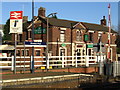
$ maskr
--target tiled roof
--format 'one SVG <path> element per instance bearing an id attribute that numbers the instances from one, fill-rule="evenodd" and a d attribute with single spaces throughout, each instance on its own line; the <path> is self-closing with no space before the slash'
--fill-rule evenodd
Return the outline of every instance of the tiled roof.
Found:
<path id="1" fill-rule="evenodd" d="M 106 26 L 101 25 L 97 24 L 88 23 L 84 22 L 80 22 L 87 28 L 85 29 L 92 30 L 97 31 L 95 30 L 99 31 L 103 31 L 108 32 L 109 28 Z M 113 30 L 110 31 L 113 33 L 118 33 Z"/>
<path id="2" fill-rule="evenodd" d="M 54 26 L 65 27 L 70 28 L 74 25 L 78 23 L 79 22 L 67 20 L 52 18 L 49 18 L 49 23 Z"/>
<path id="3" fill-rule="evenodd" d="M 74 21 L 61 19 L 51 18 L 49 18 L 48 21 L 50 25 L 55 26 L 62 27 L 71 28 L 78 23 L 79 23 L 78 21 Z M 106 26 L 101 25 L 97 24 L 89 23 L 84 22 L 80 22 L 84 27 L 88 30 L 101 31 L 108 32 L 108 27 Z M 45 22 L 45 24 L 47 20 L 46 19 L 46 18 L 39 17 L 39 19 Z M 110 31 L 113 33 L 118 33 L 116 31 L 112 30 Z"/>

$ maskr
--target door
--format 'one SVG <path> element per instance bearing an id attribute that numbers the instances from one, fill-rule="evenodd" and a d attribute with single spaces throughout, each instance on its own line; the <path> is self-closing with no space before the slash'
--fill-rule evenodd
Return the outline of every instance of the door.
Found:
<path id="1" fill-rule="evenodd" d="M 79 64 L 83 65 L 80 63 L 84 63 L 85 59 L 85 52 L 84 48 L 77 48 L 77 54 L 76 52 L 77 56 L 81 56 L 77 58 L 78 60 L 78 64 Z"/>

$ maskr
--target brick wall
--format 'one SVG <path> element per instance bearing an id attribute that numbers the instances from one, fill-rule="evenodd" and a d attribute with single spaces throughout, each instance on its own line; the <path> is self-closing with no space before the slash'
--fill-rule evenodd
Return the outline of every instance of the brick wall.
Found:
<path id="1" fill-rule="evenodd" d="M 66 72 L 79 73 L 89 73 L 98 72 L 98 68 L 96 67 L 87 67 L 89 68 L 85 67 L 81 68 L 83 67 L 79 68 L 71 68 L 57 69 L 53 69 L 48 71 L 55 72 Z"/>
<path id="2" fill-rule="evenodd" d="M 40 49 L 40 56 L 44 56 L 43 52 L 44 53 L 45 52 L 44 49 L 45 51 L 44 47 L 35 47 L 34 50 L 34 56 L 37 56 L 35 55 L 36 51 L 36 50 Z M 17 47 L 17 50 L 20 50 L 20 56 L 16 56 L 19 57 L 19 58 L 15 59 L 18 61 L 24 61 L 24 58 L 20 58 L 21 57 L 25 57 L 21 55 L 23 54 L 22 53 L 22 49 L 24 49 L 24 47 Z M 27 57 L 29 57 L 29 58 L 25 58 L 25 61 L 30 61 L 31 60 L 30 56 L 31 58 L 32 52 L 32 47 L 25 47 L 26 50 L 29 50 L 29 56 L 24 56 Z M 38 58 L 33 59 L 36 61 L 40 61 L 41 60 L 42 61 L 46 59 Z M 35 63 L 35 65 L 39 65 L 44 63 L 41 62 L 37 63 L 39 62 Z M 18 63 L 20 64 L 16 64 L 19 65 L 24 65 L 24 63 Z M 30 65 L 30 63 L 26 63 L 26 65 Z"/>

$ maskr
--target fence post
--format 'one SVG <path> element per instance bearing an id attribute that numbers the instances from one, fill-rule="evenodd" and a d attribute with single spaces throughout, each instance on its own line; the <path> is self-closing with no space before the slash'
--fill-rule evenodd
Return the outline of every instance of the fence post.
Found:
<path id="1" fill-rule="evenodd" d="M 76 55 L 76 59 L 75 64 L 77 68 L 77 53 Z"/>
<path id="2" fill-rule="evenodd" d="M 49 69 L 49 55 L 48 53 L 47 62 L 47 69 Z"/>
<path id="3" fill-rule="evenodd" d="M 89 67 L 89 56 L 86 56 L 86 67 Z"/>
<path id="4" fill-rule="evenodd" d="M 11 60 L 12 58 L 11 63 L 11 71 L 15 70 L 14 69 L 14 56 L 12 56 Z"/>
<path id="5" fill-rule="evenodd" d="M 101 55 L 101 62 L 103 62 L 103 55 Z"/>
<path id="6" fill-rule="evenodd" d="M 74 64 L 75 56 L 72 56 L 72 66 L 74 66 Z"/>
<path id="7" fill-rule="evenodd" d="M 99 64 L 99 75 L 102 75 L 103 73 L 103 63 L 100 59 Z"/>
<path id="8" fill-rule="evenodd" d="M 30 65 L 30 69 L 32 72 L 32 63 L 33 59 L 31 54 Z"/>
<path id="9" fill-rule="evenodd" d="M 64 56 L 62 56 L 62 68 L 64 68 Z"/>

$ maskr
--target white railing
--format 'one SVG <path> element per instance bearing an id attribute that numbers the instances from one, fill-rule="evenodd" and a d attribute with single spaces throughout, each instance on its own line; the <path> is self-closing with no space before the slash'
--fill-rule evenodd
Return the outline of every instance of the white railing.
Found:
<path id="1" fill-rule="evenodd" d="M 113 64 L 113 76 L 115 76 L 113 77 L 120 76 L 120 61 L 114 61 Z"/>
<path id="2" fill-rule="evenodd" d="M 0 69 L 5 68 L 11 68 L 11 70 L 13 70 L 14 58 L 14 56 L 10 57 L 0 57 L 1 60 L 0 63 L 2 66 L 0 66 Z M 4 59 L 8 60 L 9 59 L 11 61 L 2 61 L 2 59 Z M 4 65 L 5 64 L 7 65 Z M 9 66 L 9 64 L 10 64 L 10 65 Z"/>
<path id="3" fill-rule="evenodd" d="M 47 61 L 45 56 L 41 57 L 42 56 L 34 56 L 34 62 L 34 67 L 43 67 L 43 66 L 47 68 L 48 69 L 51 67 L 55 66 L 58 67 L 64 68 L 70 66 L 68 67 L 72 66 L 76 67 L 80 66 L 84 66 L 89 67 L 89 65 L 93 64 L 97 64 L 99 61 L 99 60 L 103 61 L 105 60 L 105 56 L 49 56 Z M 31 63 L 33 60 L 32 61 L 32 56 L 28 57 L 30 56 L 25 57 L 23 56 L 21 57 L 15 57 L 17 58 L 16 61 L 17 59 L 16 64 L 16 68 L 19 67 L 30 67 L 30 68 L 32 67 L 32 63 Z M 6 66 L 2 65 L 1 67 L 0 65 L 0 68 L 11 68 L 12 72 L 14 69 L 14 56 L 10 57 L 0 57 L 0 59 L 10 59 L 10 61 L 0 61 L 0 64 L 9 64 Z M 36 60 L 36 59 L 40 59 L 41 60 Z M 36 63 L 40 63 L 41 64 L 36 64 Z M 20 61 L 17 60 L 19 59 Z M 27 59 L 29 60 L 26 60 Z"/>

